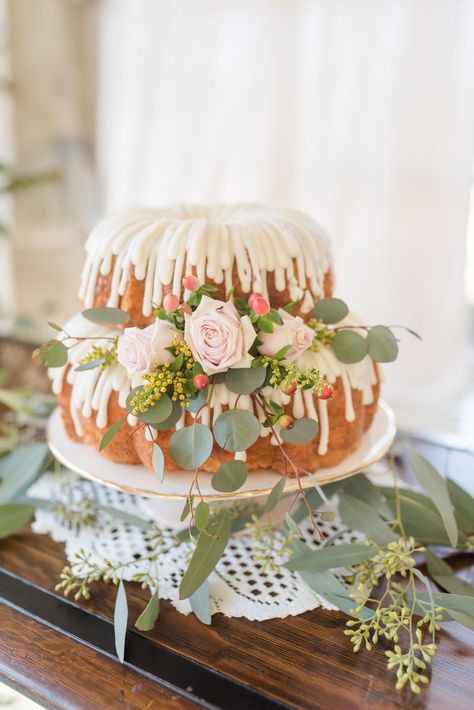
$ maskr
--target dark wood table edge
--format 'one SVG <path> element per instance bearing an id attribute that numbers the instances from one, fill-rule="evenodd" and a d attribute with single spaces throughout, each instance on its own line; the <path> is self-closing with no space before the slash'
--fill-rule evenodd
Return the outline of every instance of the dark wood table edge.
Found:
<path id="1" fill-rule="evenodd" d="M 186 698 L 207 708 L 216 708 L 256 710 L 273 710 L 292 707 L 234 679 L 156 643 L 128 628 L 127 633 L 125 665 L 141 675 L 164 686 Z M 22 613 L 36 621 L 118 662 L 115 651 L 113 623 L 107 619 L 81 607 L 66 599 L 27 581 L 0 566 L 0 602 Z M 23 688 L 14 688 L 21 692 Z"/>

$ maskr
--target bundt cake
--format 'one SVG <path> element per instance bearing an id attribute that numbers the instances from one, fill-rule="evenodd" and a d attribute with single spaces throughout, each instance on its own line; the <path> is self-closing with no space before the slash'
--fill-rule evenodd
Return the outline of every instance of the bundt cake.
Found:
<path id="1" fill-rule="evenodd" d="M 49 371 L 69 438 L 93 445 L 106 457 L 119 463 L 144 464 L 153 472 L 152 451 L 157 443 L 163 452 L 165 470 L 191 469 L 197 460 L 175 455 L 174 434 L 199 422 L 215 435 L 207 452 L 198 457 L 200 470 L 215 472 L 224 461 L 246 461 L 249 470 L 272 469 L 289 476 L 337 464 L 359 445 L 376 412 L 380 380 L 378 366 L 364 350 L 358 357 L 342 357 L 333 345 L 336 334 L 347 331 L 365 342 L 368 329 L 336 299 L 332 299 L 333 277 L 330 244 L 325 232 L 307 216 L 293 210 L 265 208 L 257 204 L 210 207 L 187 206 L 156 210 L 137 208 L 99 222 L 88 238 L 80 291 L 84 313 L 73 316 L 57 337 L 65 354 L 53 363 L 47 357 L 56 341 L 47 344 L 43 361 L 51 366 Z M 238 444 L 218 435 L 223 413 L 250 412 L 260 428 L 253 437 L 249 419 L 248 446 L 239 451 Z M 337 318 L 318 319 L 314 303 L 334 301 L 340 312 Z M 309 436 L 297 436 L 298 423 L 313 421 Z M 114 436 L 104 445 L 104 434 L 120 421 Z"/>

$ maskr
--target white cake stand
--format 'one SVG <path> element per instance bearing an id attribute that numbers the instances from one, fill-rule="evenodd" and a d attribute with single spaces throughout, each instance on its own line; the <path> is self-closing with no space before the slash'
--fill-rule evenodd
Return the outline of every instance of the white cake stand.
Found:
<path id="1" fill-rule="evenodd" d="M 49 420 L 47 434 L 48 444 L 53 454 L 64 466 L 97 483 L 148 498 L 148 506 L 154 519 L 162 525 L 179 527 L 179 519 L 194 473 L 188 472 L 167 471 L 162 484 L 142 465 L 130 465 L 113 463 L 102 456 L 91 445 L 74 442 L 66 434 L 59 409 L 55 409 Z M 396 432 L 394 413 L 385 402 L 380 401 L 371 427 L 363 436 L 359 447 L 336 466 L 320 469 L 315 474 L 316 481 L 321 485 L 348 477 L 371 466 L 385 455 L 392 443 Z M 212 474 L 202 472 L 199 476 L 200 491 L 207 500 L 230 504 L 234 501 L 249 499 L 262 503 L 281 476 L 270 470 L 250 471 L 246 483 L 235 493 L 219 493 L 211 488 Z M 285 494 L 298 491 L 298 481 L 289 478 L 285 486 Z M 301 477 L 301 483 L 304 488 L 312 487 L 313 483 L 309 477 Z"/>

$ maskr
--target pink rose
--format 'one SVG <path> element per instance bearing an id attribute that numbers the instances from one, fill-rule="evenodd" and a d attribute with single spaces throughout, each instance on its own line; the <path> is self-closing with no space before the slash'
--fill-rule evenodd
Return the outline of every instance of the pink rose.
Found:
<path id="1" fill-rule="evenodd" d="M 250 366 L 252 358 L 248 352 L 256 337 L 255 331 L 249 317 L 245 316 L 241 317 L 231 301 L 226 302 L 203 296 L 199 305 L 192 315 L 185 314 L 185 340 L 191 349 L 194 359 L 198 361 L 208 374 L 223 372 L 231 368 L 241 368 Z"/>
<path id="2" fill-rule="evenodd" d="M 173 362 L 173 355 L 165 349 L 171 346 L 175 337 L 178 332 L 171 323 L 161 320 L 157 320 L 154 324 L 142 329 L 135 327 L 125 328 L 123 335 L 119 337 L 117 353 L 119 363 L 125 367 L 130 375 L 143 375 L 149 373 L 155 365 Z"/>
<path id="3" fill-rule="evenodd" d="M 294 362 L 302 352 L 308 349 L 311 345 L 315 336 L 314 331 L 305 324 L 301 317 L 288 314 L 285 310 L 279 309 L 279 313 L 283 321 L 282 325 L 273 324 L 273 333 L 260 332 L 258 337 L 262 344 L 257 347 L 260 354 L 272 357 L 278 353 L 281 349 L 290 344 L 293 346 L 289 349 L 284 358 L 288 362 Z"/>

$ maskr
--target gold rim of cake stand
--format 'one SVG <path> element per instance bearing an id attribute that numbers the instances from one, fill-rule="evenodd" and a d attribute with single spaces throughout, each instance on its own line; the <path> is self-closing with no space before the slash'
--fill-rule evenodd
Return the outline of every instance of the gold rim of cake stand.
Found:
<path id="1" fill-rule="evenodd" d="M 68 460 L 56 447 L 51 441 L 47 434 L 46 441 L 54 457 L 67 468 L 92 481 L 115 489 L 124 492 L 146 497 L 159 498 L 171 500 L 187 500 L 187 494 L 165 493 L 119 484 L 106 480 L 95 474 L 89 472 Z M 388 418 L 392 433 L 381 450 L 369 460 L 337 475 L 332 476 L 327 481 L 316 480 L 320 486 L 349 477 L 378 462 L 385 456 L 393 442 L 396 432 L 393 410 L 381 399 L 378 404 L 379 409 L 383 409 Z M 207 500 L 215 500 L 260 497 L 267 495 L 272 491 L 273 487 L 218 494 L 212 493 L 203 497 Z M 290 485 L 286 484 L 284 490 L 284 494 L 298 491 L 299 485 L 296 479 L 288 478 Z M 301 477 L 300 482 L 302 488 L 309 488 L 314 485 L 310 477 Z M 314 474 L 317 479 L 319 473 L 326 469 L 322 468 Z"/>

